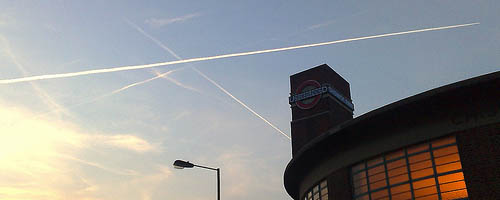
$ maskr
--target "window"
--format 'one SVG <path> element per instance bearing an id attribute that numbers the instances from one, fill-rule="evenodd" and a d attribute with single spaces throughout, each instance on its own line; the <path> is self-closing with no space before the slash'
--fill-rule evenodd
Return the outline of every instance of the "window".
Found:
<path id="1" fill-rule="evenodd" d="M 306 193 L 303 198 L 305 200 L 328 200 L 328 191 L 327 182 L 328 181 L 324 180 L 317 185 L 316 185 L 313 187 L 307 192 Z"/>
<path id="2" fill-rule="evenodd" d="M 354 200 L 405 200 L 409 199 L 424 200 L 445 200 L 468 199 L 467 191 L 457 146 L 455 136 L 451 136 L 426 143 L 406 147 L 357 164 L 351 167 L 351 176 Z"/>

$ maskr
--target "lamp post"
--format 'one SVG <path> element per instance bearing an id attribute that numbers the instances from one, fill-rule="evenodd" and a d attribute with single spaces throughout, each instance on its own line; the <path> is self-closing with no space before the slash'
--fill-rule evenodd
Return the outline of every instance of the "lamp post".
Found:
<path id="1" fill-rule="evenodd" d="M 217 200 L 220 200 L 220 168 L 215 168 L 204 166 L 198 165 L 191 163 L 188 161 L 179 160 L 175 160 L 173 164 L 174 166 L 174 168 L 179 169 L 190 168 L 197 167 L 206 169 L 213 170 L 217 172 Z"/>

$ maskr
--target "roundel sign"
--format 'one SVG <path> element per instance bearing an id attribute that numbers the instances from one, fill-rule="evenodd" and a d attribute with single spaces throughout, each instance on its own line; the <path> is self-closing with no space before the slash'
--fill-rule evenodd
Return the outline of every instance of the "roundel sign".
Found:
<path id="1" fill-rule="evenodd" d="M 320 83 L 314 80 L 307 80 L 300 84 L 297 89 L 295 93 L 295 95 L 292 95 L 289 100 L 290 104 L 295 102 L 298 107 L 302 109 L 309 109 L 313 107 L 318 103 L 321 98 L 321 94 L 326 92 L 328 87 L 324 86 L 322 87 Z"/>

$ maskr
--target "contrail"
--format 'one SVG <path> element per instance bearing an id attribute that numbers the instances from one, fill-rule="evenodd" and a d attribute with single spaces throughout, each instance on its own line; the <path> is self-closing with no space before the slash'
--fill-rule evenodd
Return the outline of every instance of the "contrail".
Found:
<path id="1" fill-rule="evenodd" d="M 190 86 L 182 83 L 179 81 L 169 76 L 161 76 L 161 78 L 163 78 L 169 81 L 178 86 L 194 92 L 202 94 L 202 92 L 196 88 Z M 161 72 L 154 71 L 153 73 L 158 76 L 162 75 L 159 73 Z"/>
<path id="2" fill-rule="evenodd" d="M 321 46 L 334 44 L 355 41 L 400 35 L 415 33 L 448 29 L 469 26 L 476 25 L 480 23 L 468 23 L 470 24 L 465 24 L 446 26 L 414 30 L 399 32 L 388 33 L 384 34 L 360 37 L 326 42 L 302 45 L 280 48 L 271 49 L 229 54 L 220 55 L 187 59 L 181 60 L 156 63 L 141 65 L 135 65 L 116 67 L 101 69 L 89 70 L 76 72 L 53 74 L 42 75 L 18 78 L 0 80 L 0 84 L 5 84 L 38 80 L 61 78 L 94 74 L 141 69 L 185 63 L 203 61 L 226 58 L 259 54 L 283 51 L 305 48 Z"/>
<path id="3" fill-rule="evenodd" d="M 126 22 L 133 28 L 152 41 L 161 48 L 179 60 L 184 60 L 172 50 L 154 37 L 150 35 L 146 32 L 140 27 L 136 25 L 136 24 L 125 18 L 125 22 Z M 198 89 L 185 85 L 176 80 L 172 78 L 167 76 L 163 76 L 163 78 L 164 78 L 178 86 L 196 92 L 201 93 Z M 159 72 L 158 72 L 154 70 L 153 71 L 157 76 L 159 76 Z"/>
<path id="4" fill-rule="evenodd" d="M 60 105 L 44 90 L 37 84 L 32 82 L 30 82 L 30 84 L 35 91 L 38 96 L 42 99 L 46 105 L 55 109 L 62 112 L 67 115 L 71 115 L 70 114 L 65 108 Z M 0 40 L 4 43 L 5 49 L 4 47 L 4 51 L 11 60 L 18 68 L 22 73 L 25 77 L 28 73 L 22 64 L 21 64 L 12 50 L 10 46 L 10 42 L 4 37 L 0 34 Z"/>
<path id="5" fill-rule="evenodd" d="M 191 68 L 222 91 L 234 100 L 240 104 L 252 113 L 261 119 L 266 123 L 290 140 L 291 140 L 290 136 L 289 136 L 282 131 L 263 117 L 257 113 L 237 98 L 226 90 L 221 86 L 213 80 L 211 79 L 203 73 L 192 66 Z M 173 56 L 177 58 L 179 60 L 184 60 L 180 56 L 176 54 L 173 50 L 169 48 L 160 41 L 150 35 L 138 26 L 130 21 L 126 20 L 128 24 L 150 39 L 155 43 Z M 167 79 L 182 87 L 192 90 L 193 88 L 184 85 L 177 81 L 173 79 Z M 158 76 L 153 78 L 157 78 L 159 75 Z"/>
<path id="6" fill-rule="evenodd" d="M 263 121 L 269 125 L 284 136 L 291 140 L 290 136 L 289 136 L 282 131 L 267 120 L 263 117 L 257 113 L 249 107 L 244 103 L 230 93 L 221 86 L 214 81 L 208 77 L 203 73 L 195 68 L 192 69 L 194 70 L 214 85 L 221 90 L 226 94 L 236 101 L 245 108 L 256 116 L 263 120 Z"/>
<path id="7" fill-rule="evenodd" d="M 159 78 L 166 77 L 167 75 L 176 71 L 182 70 L 182 68 L 178 69 L 172 70 L 162 73 L 157 73 L 155 77 L 131 84 L 128 85 L 116 90 L 112 91 L 109 95 L 115 94 L 132 87 L 146 83 Z"/>
<path id="8" fill-rule="evenodd" d="M 64 109 L 70 109 L 78 107 L 92 103 L 104 98 L 107 97 L 111 96 L 130 88 L 136 86 L 149 82 L 153 80 L 167 76 L 167 75 L 176 71 L 183 70 L 183 68 L 179 68 L 179 69 L 172 70 L 159 74 L 156 76 L 152 78 L 138 82 L 130 84 L 118 89 L 114 90 L 113 91 L 96 97 L 80 103 L 64 107 L 66 108 Z M 57 108 L 59 109 L 54 109 L 34 116 L 35 118 L 38 117 L 44 116 L 52 113 L 57 112 L 62 110 L 62 108 Z"/>
<path id="9" fill-rule="evenodd" d="M 121 175 L 130 176 L 134 176 L 138 174 L 133 171 L 128 171 L 130 170 L 124 171 L 117 170 L 115 169 L 109 168 L 98 163 L 88 161 L 77 158 L 66 154 L 60 154 L 58 153 L 53 155 L 66 159 L 71 160 L 87 165 L 98 168 L 105 171 L 110 172 L 114 174 Z"/>

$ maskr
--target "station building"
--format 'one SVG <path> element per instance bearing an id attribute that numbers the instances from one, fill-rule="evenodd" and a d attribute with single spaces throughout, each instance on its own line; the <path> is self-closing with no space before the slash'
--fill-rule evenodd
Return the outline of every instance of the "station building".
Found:
<path id="1" fill-rule="evenodd" d="M 296 200 L 404 200 L 408 199 L 427 200 L 470 199 L 500 200 L 500 72 L 495 72 L 437 88 L 387 105 L 353 119 L 354 106 L 351 99 L 349 83 L 326 64 L 290 76 L 291 94 L 289 101 L 292 112 L 291 130 L 292 142 L 292 158 L 286 168 L 284 175 L 284 185 L 289 195 Z"/>

